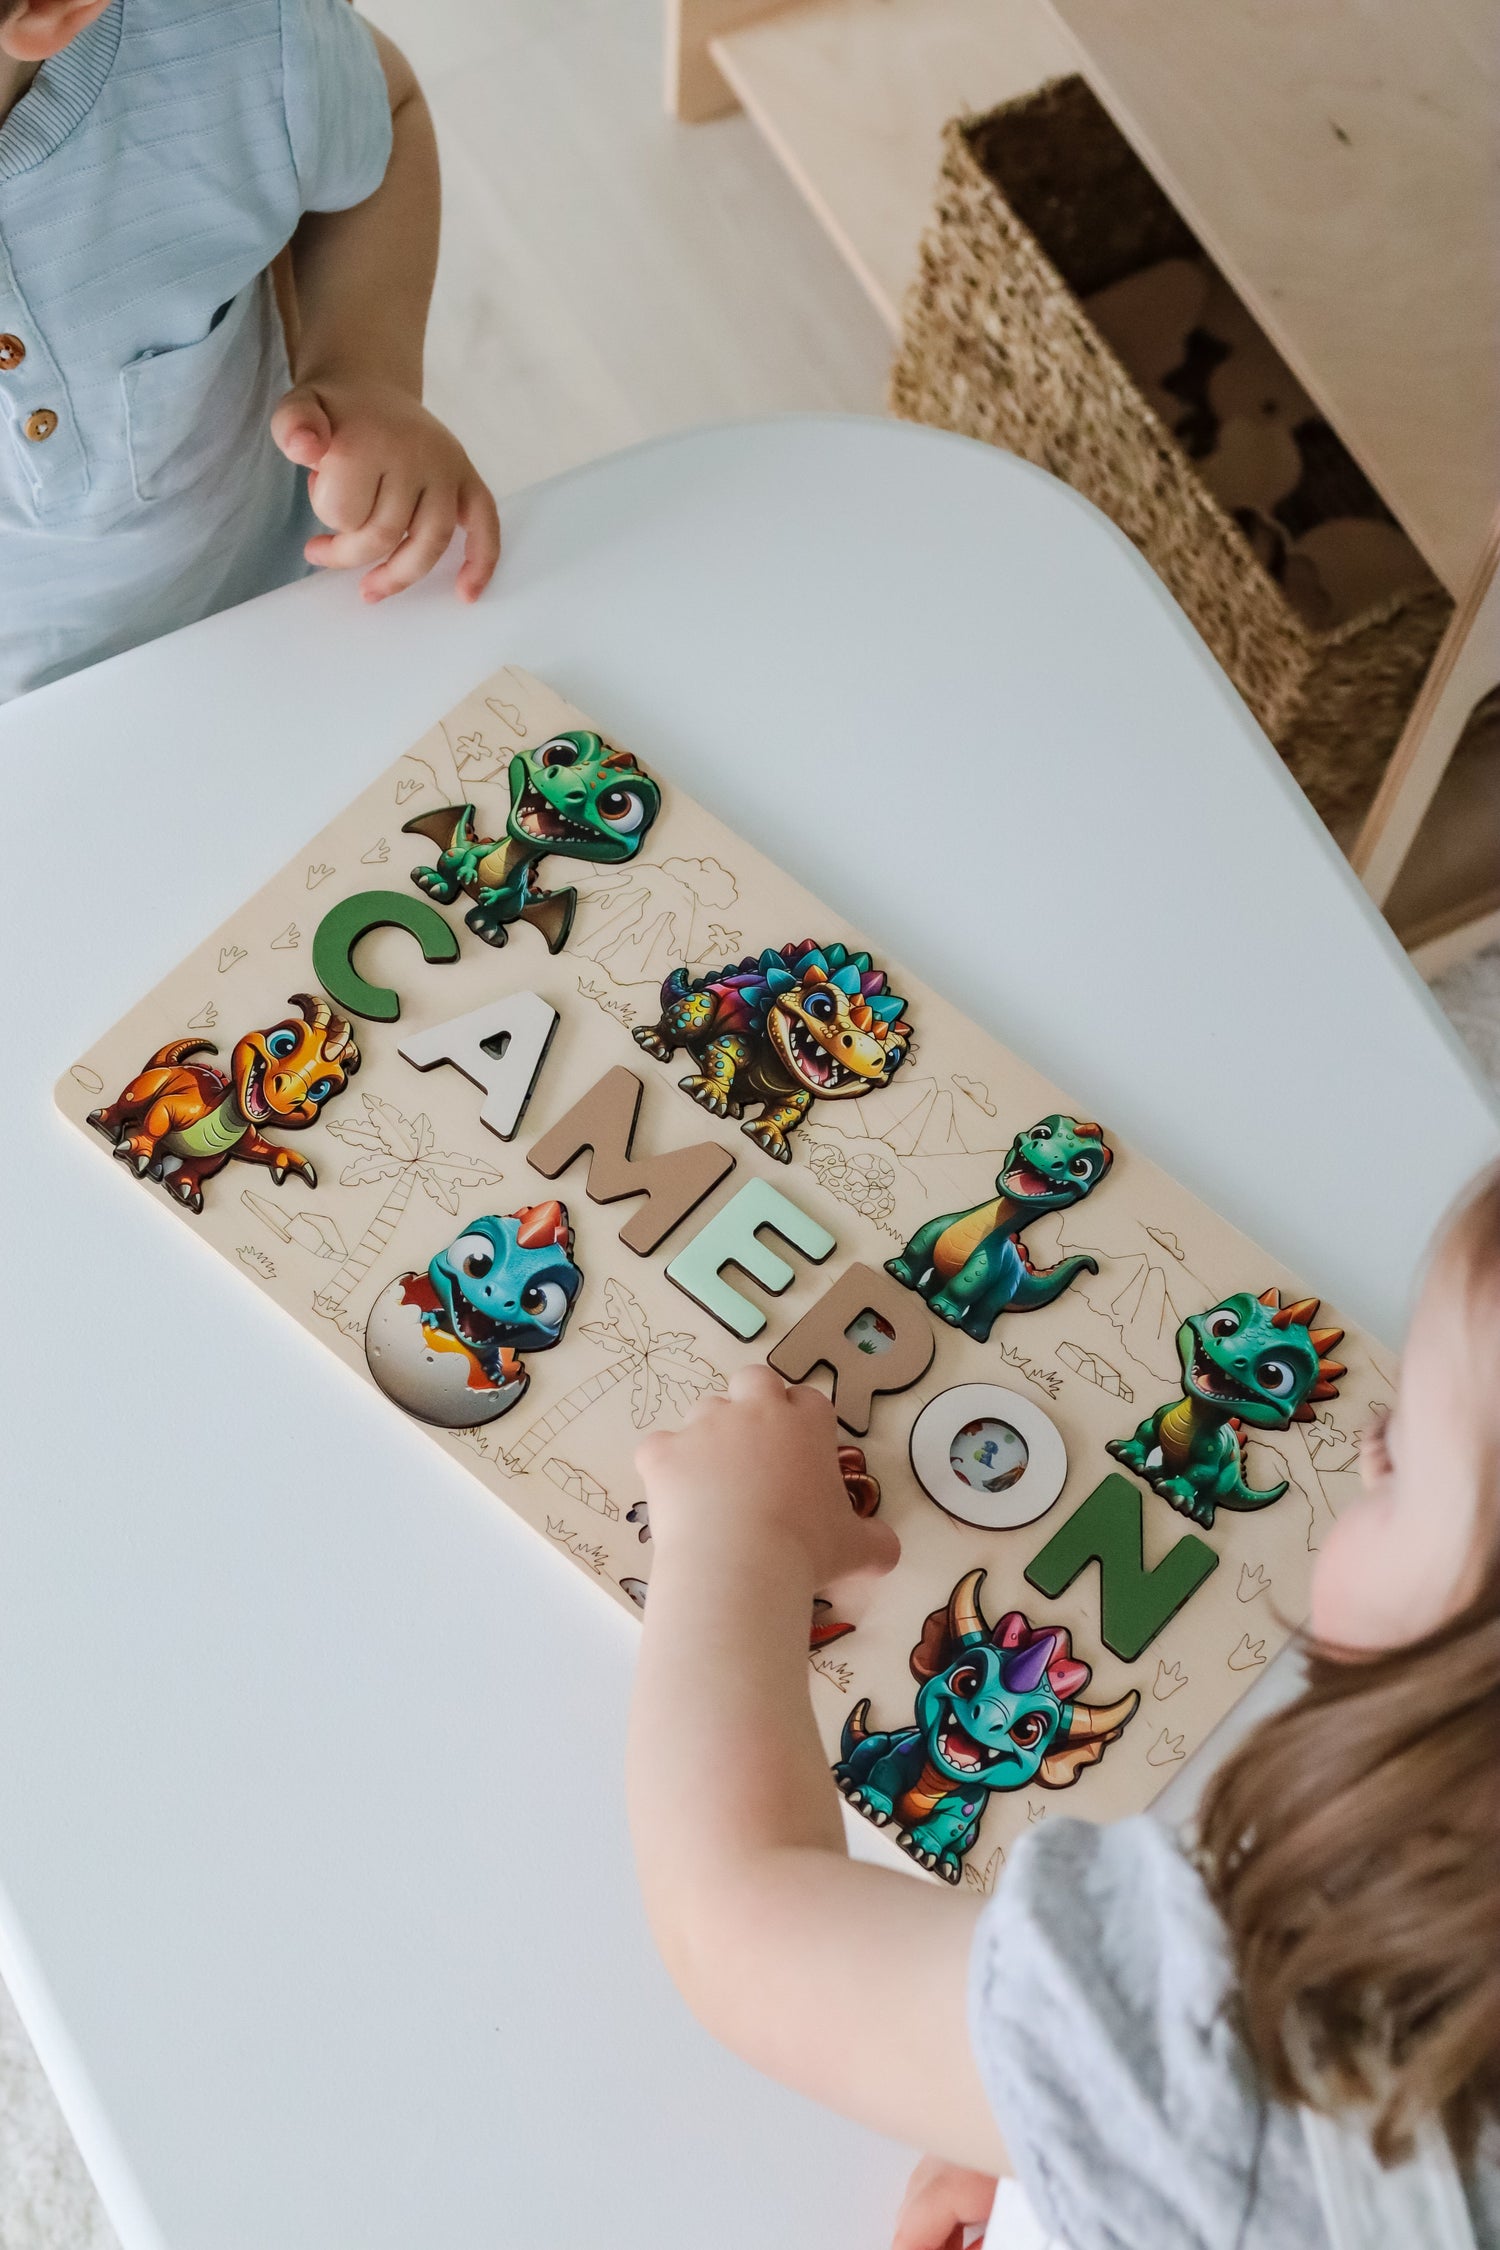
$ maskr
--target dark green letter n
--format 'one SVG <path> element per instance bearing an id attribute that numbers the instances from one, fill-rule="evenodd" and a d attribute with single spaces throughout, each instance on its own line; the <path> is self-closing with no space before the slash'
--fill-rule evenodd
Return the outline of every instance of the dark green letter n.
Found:
<path id="1" fill-rule="evenodd" d="M 1144 1568 L 1143 1497 L 1140 1488 L 1119 1474 L 1111 1474 L 1087 1497 L 1027 1567 L 1023 1576 L 1047 1597 L 1056 1598 L 1094 1560 L 1100 1565 L 1100 1632 L 1105 1645 L 1122 1660 L 1133 1662 L 1215 1569 L 1220 1558 L 1206 1542 L 1191 1533 L 1180 1538 L 1152 1570 Z"/>

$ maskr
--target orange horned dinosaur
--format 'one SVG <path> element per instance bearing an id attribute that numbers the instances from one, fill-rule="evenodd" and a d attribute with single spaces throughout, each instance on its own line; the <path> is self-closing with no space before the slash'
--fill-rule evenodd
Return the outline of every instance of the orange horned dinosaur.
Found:
<path id="1" fill-rule="evenodd" d="M 115 1143 L 114 1154 L 196 1213 L 203 1209 L 202 1185 L 233 1158 L 266 1165 L 278 1184 L 292 1171 L 315 1187 L 316 1172 L 308 1157 L 264 1139 L 260 1126 L 305 1129 L 360 1065 L 349 1022 L 334 1014 L 322 995 L 293 994 L 290 1001 L 302 1014 L 242 1036 L 233 1048 L 228 1076 L 189 1057 L 219 1052 L 209 1040 L 188 1038 L 161 1047 L 114 1101 L 90 1113 L 88 1122 Z"/>

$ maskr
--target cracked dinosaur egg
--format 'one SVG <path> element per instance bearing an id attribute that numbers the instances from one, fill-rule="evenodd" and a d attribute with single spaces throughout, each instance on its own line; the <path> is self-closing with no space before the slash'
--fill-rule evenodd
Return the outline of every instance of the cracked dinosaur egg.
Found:
<path id="1" fill-rule="evenodd" d="M 492 1422 L 513 1407 L 524 1393 L 529 1379 L 517 1360 L 510 1360 L 511 1379 L 495 1383 L 476 1354 L 445 1327 L 424 1322 L 423 1314 L 433 1306 L 434 1296 L 424 1274 L 406 1273 L 396 1277 L 375 1299 L 365 1322 L 365 1351 L 370 1374 L 382 1393 L 407 1412 L 428 1423 L 453 1430 Z"/>

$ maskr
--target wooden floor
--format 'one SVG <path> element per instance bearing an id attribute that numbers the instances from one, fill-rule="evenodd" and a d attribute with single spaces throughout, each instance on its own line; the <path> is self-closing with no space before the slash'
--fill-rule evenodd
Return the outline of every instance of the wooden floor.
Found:
<path id="1" fill-rule="evenodd" d="M 502 492 L 644 437 L 689 424 L 791 409 L 880 410 L 891 337 L 747 118 L 738 115 L 706 129 L 681 126 L 662 111 L 661 0 L 380 0 L 366 0 L 364 12 L 403 47 L 423 83 L 437 124 L 446 191 L 443 248 L 428 343 L 428 403 L 460 433 L 479 465 Z"/>

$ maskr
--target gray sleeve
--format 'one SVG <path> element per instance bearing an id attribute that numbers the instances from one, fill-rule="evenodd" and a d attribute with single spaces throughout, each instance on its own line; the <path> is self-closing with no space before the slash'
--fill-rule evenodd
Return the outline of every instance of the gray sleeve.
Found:
<path id="1" fill-rule="evenodd" d="M 346 0 L 281 0 L 283 94 L 288 134 L 305 211 L 333 211 L 349 208 L 367 199 L 383 181 L 393 147 L 390 105 L 384 71 L 369 27 Z"/>
<path id="2" fill-rule="evenodd" d="M 1042 2221 L 1073 2250 L 1251 2250 L 1251 2245 L 1318 2245 L 1325 2240 L 1293 2115 L 1265 2101 L 1226 2004 L 1231 1981 L 1221 1926 L 1195 1872 L 1162 1826 L 1144 1816 L 1105 1827 L 1051 1817 L 1016 1844 L 977 1930 L 970 1967 L 969 2021 L 976 2059 L 1012 2161 Z"/>

